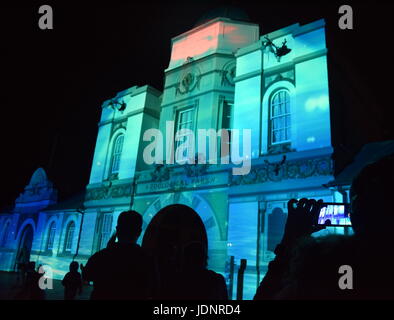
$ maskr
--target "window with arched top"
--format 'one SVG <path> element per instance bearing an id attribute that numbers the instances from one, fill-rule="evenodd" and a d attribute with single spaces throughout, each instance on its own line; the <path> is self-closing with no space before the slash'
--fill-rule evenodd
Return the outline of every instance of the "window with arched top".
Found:
<path id="1" fill-rule="evenodd" d="M 120 161 L 122 152 L 124 139 L 124 135 L 122 134 L 120 134 L 115 140 L 113 146 L 112 152 L 111 163 L 110 174 L 115 174 L 119 172 Z"/>
<path id="2" fill-rule="evenodd" d="M 280 90 L 274 93 L 270 101 L 270 140 L 271 145 L 283 143 L 290 141 L 290 130 L 291 126 L 290 119 L 290 96 L 288 90 Z"/>
<path id="3" fill-rule="evenodd" d="M 54 221 L 53 221 L 50 226 L 48 230 L 47 247 L 46 245 L 47 250 L 51 250 L 53 249 L 54 241 L 56 230 L 56 225 Z"/>
<path id="4" fill-rule="evenodd" d="M 74 236 L 75 228 L 75 223 L 72 221 L 67 225 L 66 232 L 64 246 L 64 251 L 67 252 L 71 252 L 72 245 Z"/>
<path id="5" fill-rule="evenodd" d="M 5 224 L 5 228 L 4 226 L 2 234 L 1 236 L 0 247 L 5 247 L 8 237 L 10 227 L 10 223 L 9 221 Z"/>

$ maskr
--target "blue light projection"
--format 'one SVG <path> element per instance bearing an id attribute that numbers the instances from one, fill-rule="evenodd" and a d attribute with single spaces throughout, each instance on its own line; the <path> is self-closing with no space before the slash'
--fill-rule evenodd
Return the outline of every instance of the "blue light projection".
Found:
<path id="1" fill-rule="evenodd" d="M 270 262 L 274 257 L 273 248 L 283 228 L 283 219 L 287 214 L 287 201 L 292 198 L 321 198 L 328 202 L 341 202 L 341 193 L 323 186 L 332 179 L 330 109 L 324 20 L 320 20 L 303 26 L 297 24 L 278 30 L 267 35 L 278 47 L 285 39 L 291 51 L 279 60 L 264 45 L 264 35 L 259 39 L 259 27 L 253 24 L 218 18 L 173 39 L 170 64 L 165 73 L 165 87 L 163 93 L 149 86 L 133 87 L 117 94 L 115 98 L 103 103 L 90 178 L 83 200 L 68 207 L 56 207 L 57 201 L 45 202 L 48 195 L 37 193 L 33 196 L 28 186 L 24 196 L 18 200 L 16 209 L 34 214 L 31 258 L 38 263 L 51 265 L 56 278 L 61 279 L 72 259 L 85 263 L 89 256 L 101 249 L 115 229 L 117 216 L 123 211 L 131 208 L 143 214 L 144 232 L 158 211 L 168 205 L 178 203 L 192 207 L 200 216 L 207 231 L 209 246 L 209 267 L 230 279 L 228 261 L 232 255 L 235 260 L 233 285 L 230 289 L 236 297 L 237 270 L 241 259 L 248 259 L 244 279 L 244 299 L 251 299 Z M 173 132 L 166 132 L 166 121 L 173 121 L 175 131 L 183 126 L 197 133 L 197 129 L 220 129 L 231 122 L 231 129 L 238 129 L 241 154 L 243 149 L 243 130 L 251 130 L 251 170 L 245 175 L 232 175 L 233 164 L 197 165 L 157 165 L 144 162 L 143 152 L 148 142 L 143 139 L 144 132 L 150 129 L 160 130 L 165 141 Z M 5 247 L 0 249 L 0 270 L 13 270 L 20 248 L 20 226 L 25 226 L 22 215 L 11 213 L 0 217 L 0 232 L 7 223 L 7 233 L 16 235 L 3 240 Z M 279 125 L 289 127 L 290 137 L 286 142 L 273 143 L 273 117 L 270 99 L 280 90 L 287 90 L 289 97 L 289 120 L 277 121 Z M 118 172 L 110 173 L 114 141 L 119 134 L 125 135 Z M 64 252 L 66 228 L 70 216 L 76 227 L 70 252 Z M 44 249 L 48 239 L 48 224 L 53 220 L 57 222 L 52 251 Z M 112 100 L 125 102 L 125 107 L 122 111 L 111 107 Z M 229 64 L 234 64 L 236 71 L 233 78 L 226 72 Z M 188 109 L 192 115 L 186 122 L 179 119 Z M 40 180 L 48 191 L 52 188 L 46 177 Z M 231 107 L 230 112 L 224 113 L 224 107 Z M 190 79 L 196 82 L 188 87 Z M 45 204 L 37 209 L 36 203 Z"/>

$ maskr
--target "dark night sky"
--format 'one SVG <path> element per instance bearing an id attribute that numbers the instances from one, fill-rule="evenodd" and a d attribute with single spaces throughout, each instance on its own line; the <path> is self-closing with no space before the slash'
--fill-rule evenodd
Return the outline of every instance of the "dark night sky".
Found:
<path id="1" fill-rule="evenodd" d="M 208 11 L 227 3 L 215 1 L 149 2 L 145 1 L 113 2 L 85 5 L 67 1 L 68 5 L 47 1 L 29 5 L 1 6 L 0 36 L 1 120 L 0 132 L 2 172 L 0 207 L 12 203 L 28 182 L 34 170 L 40 166 L 44 167 L 57 188 L 62 199 L 84 189 L 88 182 L 102 102 L 130 86 L 149 84 L 162 91 L 164 71 L 169 62 L 171 38 L 192 28 L 198 19 Z M 349 2 L 308 3 L 300 4 L 261 0 L 256 2 L 234 1 L 230 3 L 246 11 L 252 22 L 258 23 L 262 34 L 278 29 L 297 22 L 303 24 L 322 18 L 327 20 L 327 45 L 329 49 L 329 67 L 332 125 L 334 132 L 332 140 L 336 148 L 337 170 L 349 162 L 362 145 L 369 142 L 394 138 L 393 124 L 388 114 L 393 105 L 391 94 L 393 67 L 392 39 L 394 6 L 387 3 L 352 4 L 354 12 L 354 30 L 341 31 L 337 26 L 339 5 Z M 38 28 L 38 6 L 51 3 L 54 11 L 54 30 L 43 31 Z"/>

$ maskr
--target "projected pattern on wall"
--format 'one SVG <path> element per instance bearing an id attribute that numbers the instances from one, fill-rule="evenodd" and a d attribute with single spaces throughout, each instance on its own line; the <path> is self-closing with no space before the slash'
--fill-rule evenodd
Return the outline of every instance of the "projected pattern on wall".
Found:
<path id="1" fill-rule="evenodd" d="M 8 271 L 13 270 L 21 257 L 52 266 L 56 278 L 60 279 L 68 269 L 69 262 L 74 259 L 83 263 L 96 251 L 104 247 L 115 228 L 118 215 L 131 207 L 144 215 L 144 231 L 157 211 L 170 204 L 181 203 L 194 208 L 201 218 L 207 231 L 209 246 L 209 268 L 228 276 L 230 256 L 234 256 L 236 272 L 241 259 L 247 259 L 244 290 L 244 299 L 251 299 L 273 256 L 273 251 L 280 238 L 287 212 L 286 204 L 289 199 L 305 197 L 321 198 L 328 202 L 341 201 L 341 194 L 322 186 L 332 179 L 330 114 L 324 20 L 320 20 L 303 26 L 295 24 L 260 37 L 258 24 L 217 17 L 172 39 L 171 57 L 166 71 L 163 93 L 150 86 L 133 87 L 118 93 L 114 98 L 103 103 L 89 183 L 84 194 L 64 202 L 57 202 L 57 193 L 43 169 L 38 169 L 16 202 L 13 211 L 0 216 L 0 269 Z M 251 129 L 251 151 L 252 165 L 249 174 L 241 176 L 232 175 L 232 164 L 218 165 L 149 165 L 144 162 L 143 151 L 147 144 L 142 138 L 147 129 L 156 128 L 162 132 L 164 141 L 170 133 L 166 127 L 166 121 L 174 121 L 175 127 L 180 126 L 181 115 L 187 115 L 187 126 L 191 129 Z M 264 45 L 267 37 L 278 47 L 285 41 L 290 51 L 279 59 Z M 235 298 L 236 290 L 235 285 L 231 289 Z M 237 284 L 235 272 L 233 283 Z"/>

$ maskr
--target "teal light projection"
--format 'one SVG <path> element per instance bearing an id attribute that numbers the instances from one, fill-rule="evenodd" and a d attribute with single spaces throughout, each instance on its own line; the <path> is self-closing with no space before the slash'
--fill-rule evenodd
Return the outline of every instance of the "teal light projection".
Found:
<path id="1" fill-rule="evenodd" d="M 258 230 L 258 202 L 245 202 L 241 203 L 230 203 L 229 207 L 228 238 L 228 255 L 234 256 L 237 265 L 239 265 L 241 259 L 247 259 L 248 268 L 251 270 L 256 270 L 256 249 Z M 257 280 L 257 276 L 255 272 L 247 272 L 244 277 L 244 299 L 253 299 L 256 288 Z"/>
<path id="2" fill-rule="evenodd" d="M 208 241 L 209 268 L 228 277 L 228 261 L 232 255 L 235 260 L 232 293 L 236 296 L 237 273 L 241 259 L 247 259 L 248 266 L 244 276 L 244 299 L 251 299 L 270 262 L 274 257 L 273 249 L 280 238 L 287 212 L 286 203 L 291 198 L 322 198 L 326 202 L 343 202 L 338 194 L 323 186 L 333 179 L 331 168 L 331 144 L 330 107 L 324 21 L 320 20 L 304 25 L 294 24 L 260 37 L 258 25 L 222 18 L 217 18 L 173 38 L 171 57 L 166 71 L 163 93 L 149 86 L 133 87 L 118 93 L 114 98 L 103 103 L 89 183 L 80 203 L 74 207 L 52 207 L 58 200 L 46 202 L 47 195 L 38 196 L 31 193 L 29 187 L 17 202 L 16 209 L 36 216 L 25 222 L 12 213 L 0 220 L 0 230 L 7 230 L 8 234 L 20 235 L 27 224 L 32 225 L 33 234 L 31 260 L 52 266 L 55 279 L 62 279 L 72 259 L 85 264 L 89 256 L 101 249 L 116 227 L 116 220 L 120 212 L 133 208 L 144 216 L 143 234 L 159 210 L 168 205 L 179 203 L 193 208 L 199 215 L 207 231 Z M 194 132 L 196 146 L 198 151 L 198 129 L 238 129 L 240 157 L 245 149 L 243 133 L 250 129 L 251 167 L 247 174 L 235 176 L 232 169 L 241 165 L 234 164 L 238 159 L 232 156 L 228 164 L 221 164 L 193 165 L 157 165 L 145 162 L 143 154 L 146 146 L 152 141 L 143 141 L 144 133 L 151 129 L 162 132 L 163 145 L 183 125 Z M 284 141 L 271 138 L 275 127 L 272 105 L 273 98 L 279 91 L 286 91 L 286 119 L 276 121 L 289 128 L 289 137 Z M 12 270 L 20 244 L 20 238 L 4 237 L 0 234 L 5 250 L 0 249 L 0 266 L 2 270 Z M 279 48 L 284 41 L 291 51 L 279 59 L 263 45 L 266 36 Z M 110 171 L 116 137 L 124 136 L 122 153 L 117 155 L 119 165 L 115 171 Z M 49 226 L 54 222 L 52 251 L 46 250 Z M 71 220 L 75 226 L 73 237 L 66 246 L 66 229 Z M 163 158 L 171 157 L 171 150 L 163 146 Z M 178 119 L 187 112 L 191 112 L 186 124 Z M 125 106 L 121 110 L 114 107 L 113 100 Z M 45 191 L 50 189 L 47 179 L 42 178 Z M 166 129 L 167 122 L 173 123 L 173 130 Z M 209 150 L 209 138 L 205 149 Z M 276 103 L 277 108 L 284 107 Z"/>

